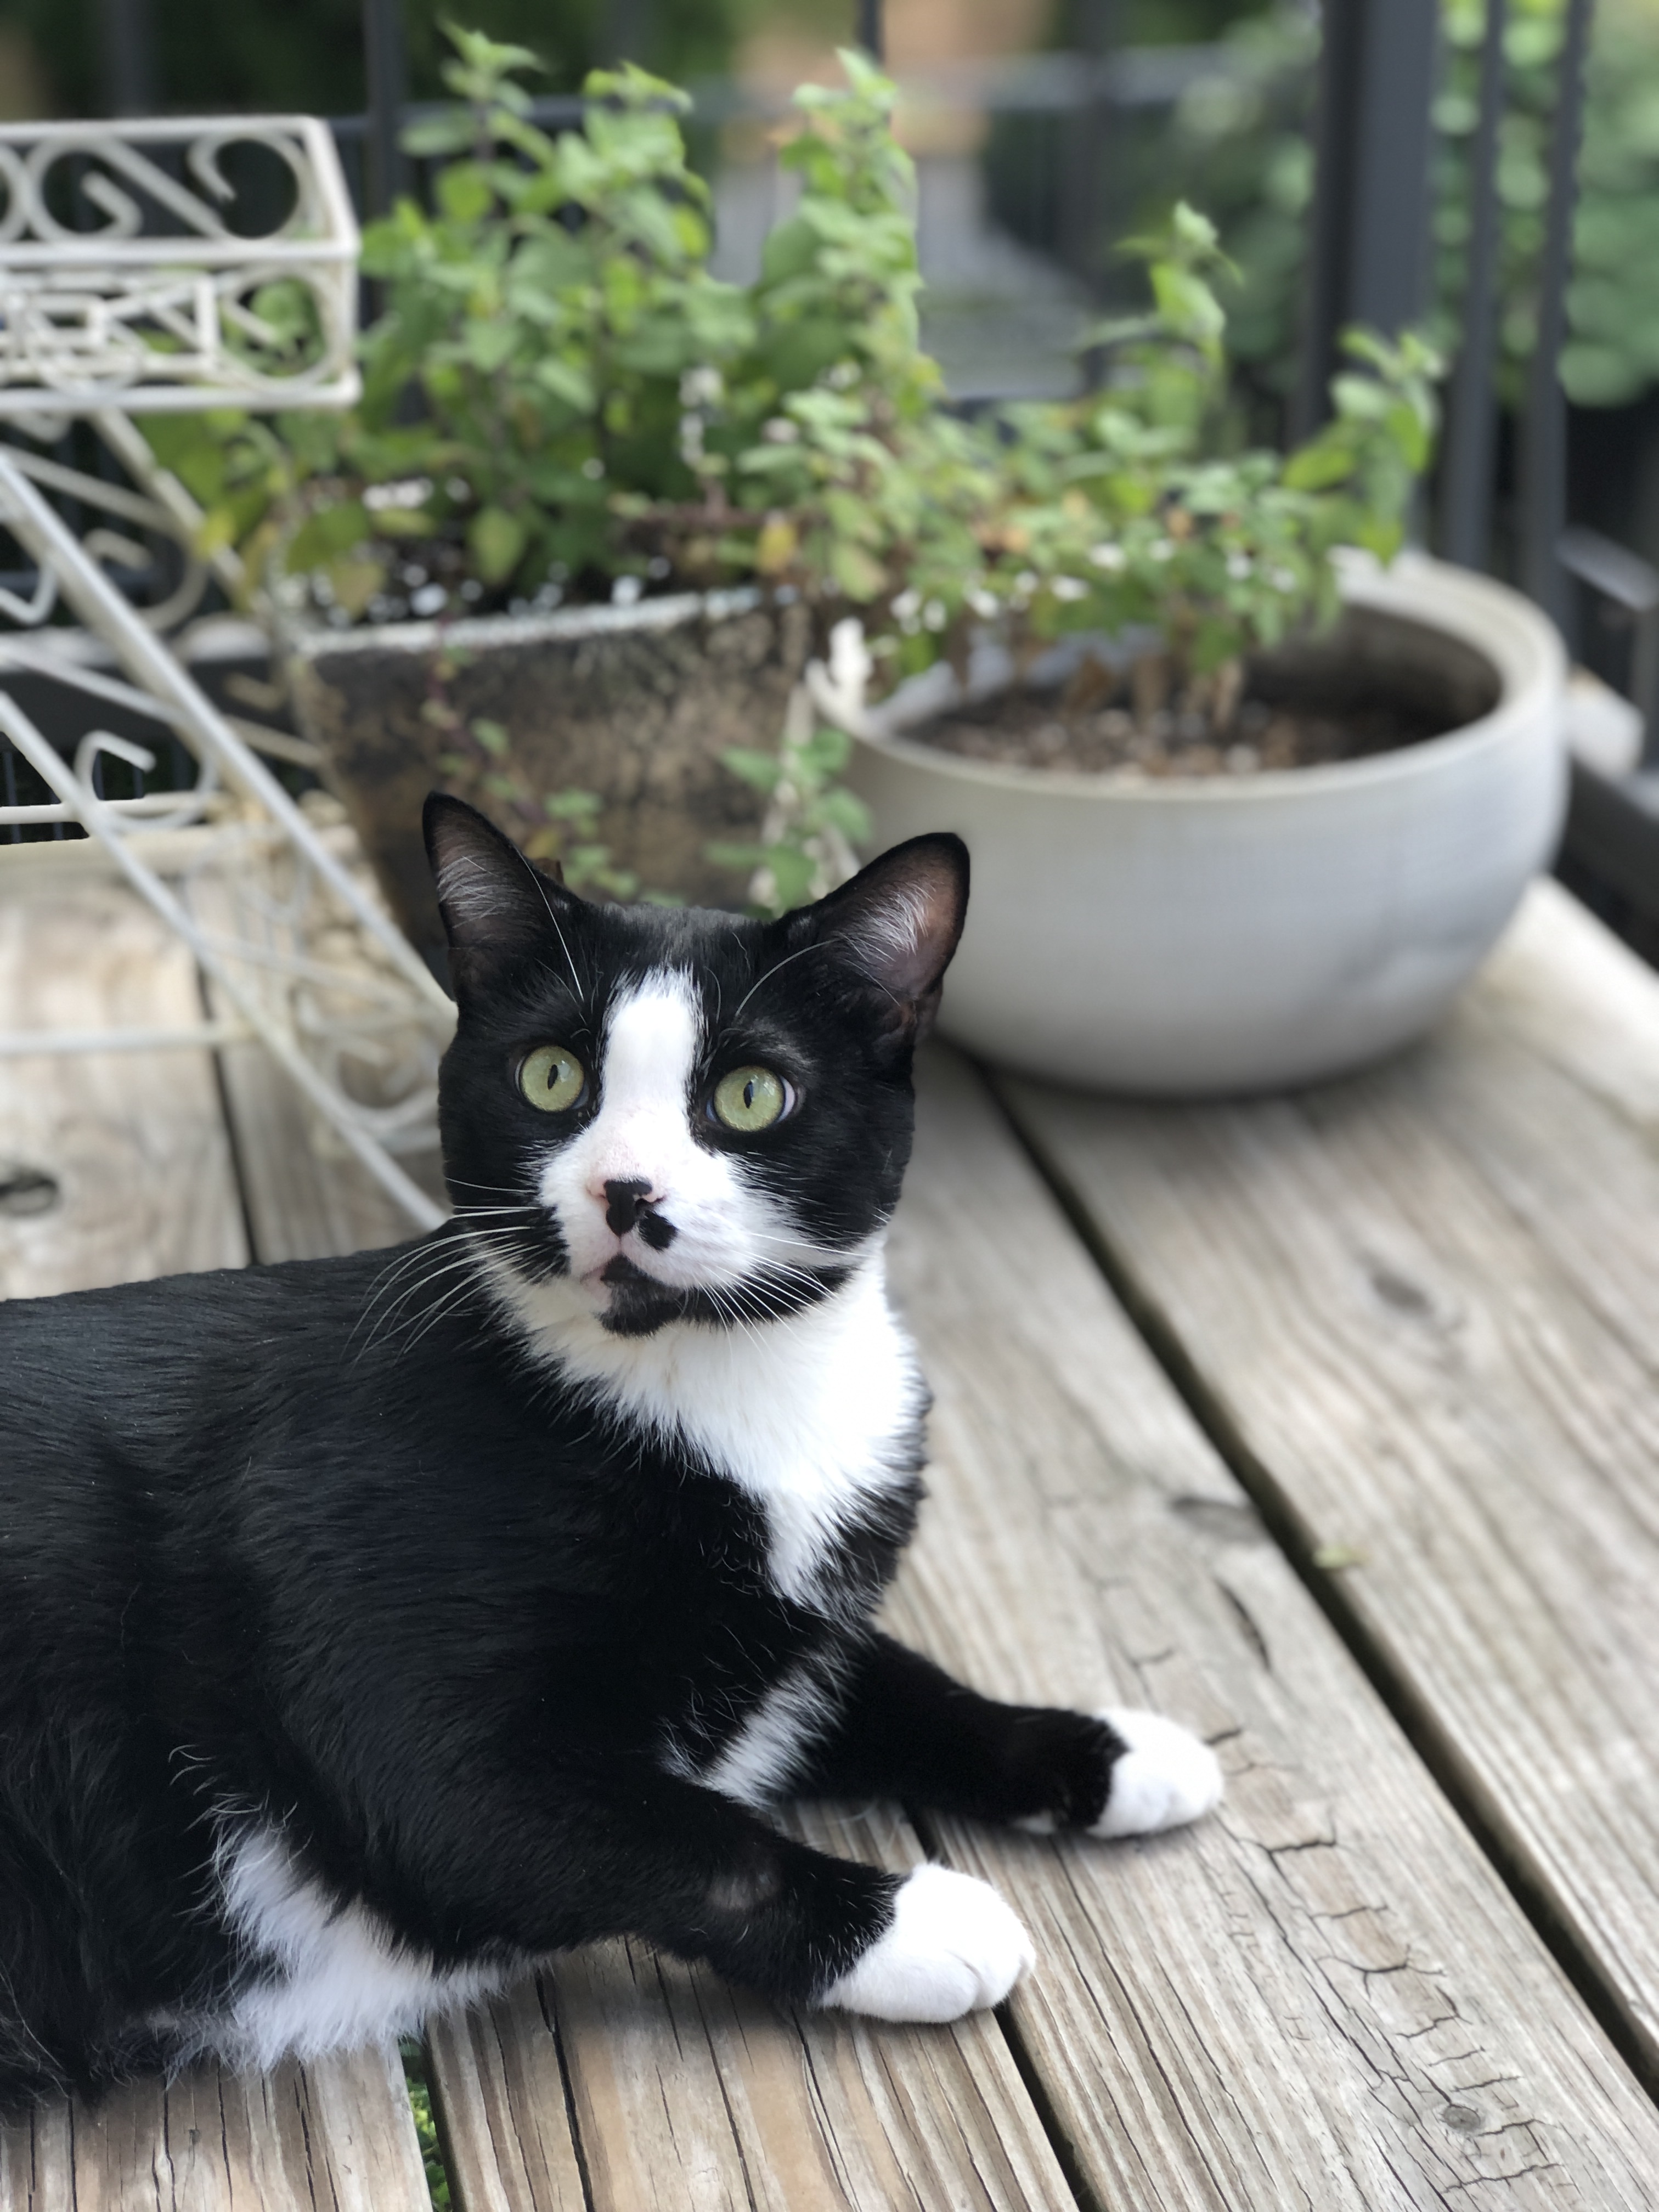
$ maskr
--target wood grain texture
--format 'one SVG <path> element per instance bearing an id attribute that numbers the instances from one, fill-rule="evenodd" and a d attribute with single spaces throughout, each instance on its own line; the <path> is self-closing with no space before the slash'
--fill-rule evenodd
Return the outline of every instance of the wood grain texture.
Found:
<path id="1" fill-rule="evenodd" d="M 219 1053 L 256 1256 L 263 1263 L 401 1244 L 419 1233 L 408 1217 L 307 1103 L 261 1044 L 250 1042 L 223 1046 Z M 436 1151 L 400 1156 L 400 1164 L 428 1194 L 447 1204 Z"/>
<path id="2" fill-rule="evenodd" d="M 54 2106 L 0 2131 L 0 2205 L 15 2212 L 425 2212 L 428 2200 L 396 2053 L 377 2051 L 306 2068 L 290 2063 L 268 2076 L 233 2076 L 212 2066 L 195 2068 L 170 2084 L 137 2083 L 115 2093 L 92 2113 L 80 2104 Z"/>
<path id="3" fill-rule="evenodd" d="M 1556 889 L 1540 886 L 1490 971 L 1432 1040 L 1370 1075 L 1285 1101 L 1158 1113 L 1012 1088 L 1013 1110 L 1090 1214 L 1133 1291 L 1202 1376 L 1218 1416 L 1313 1556 L 1345 1562 L 1340 1593 L 1468 1800 L 1598 1978 L 1659 2083 L 1659 984 Z"/>
<path id="4" fill-rule="evenodd" d="M 894 1602 L 900 1626 L 969 1679 L 1001 1695 L 1159 1706 L 1217 1743 L 1231 1780 L 1220 1815 L 1182 1833 L 1120 1845 L 1015 1838 L 943 1824 L 948 1856 L 1000 1883 L 1034 1928 L 1040 1967 L 1012 2000 L 1012 2024 L 1085 2183 L 1103 2204 L 1161 2208 L 1653 2205 L 1659 2185 L 1659 2119 L 1472 1842 L 1129 1327 L 975 1079 L 941 1056 L 927 1070 L 917 1151 L 894 1240 L 894 1280 L 934 1387 L 933 1498 Z"/>
<path id="5" fill-rule="evenodd" d="M 119 2089 L 94 2111 L 60 2101 L 0 2130 L 0 2212 L 426 2212 L 429 2200 L 397 2054 L 377 2050 L 247 2078 L 202 2066 L 167 2085 L 151 2079 Z M 179 1051 L 0 1060 L 0 1152 L 58 1177 L 64 1200 L 53 1212 L 16 1220 L 0 1213 L 0 1295 L 40 1295 L 198 1268 L 245 1264 L 248 1254 L 216 1083 L 208 1054 Z M 193 962 L 143 905 L 122 888 L 85 880 L 19 890 L 15 879 L 0 875 L 0 1026 L 145 1026 L 198 1021 L 204 1011 Z"/>
<path id="6" fill-rule="evenodd" d="M 61 1188 L 61 1201 L 48 1212 L 13 1215 L 0 1205 L 0 1295 L 27 1297 L 134 1279 L 244 1263 L 247 1254 L 213 1067 L 208 1053 L 188 1050 L 0 1058 L 0 1172 L 21 1166 L 52 1176 Z M 0 869 L 0 1030 L 23 1030 L 191 1025 L 204 1018 L 195 967 L 188 953 L 133 894 L 112 884 L 21 889 Z"/>
<path id="7" fill-rule="evenodd" d="M 431 2045 L 450 2169 L 464 2212 L 569 2212 L 582 2204 L 580 2169 L 547 2118 L 569 2111 L 596 2212 L 877 2212 L 909 2203 L 932 2212 L 992 2212 L 992 2207 L 1072 2208 L 1073 2203 L 995 2021 L 983 2015 L 950 2029 L 906 2029 L 836 2014 L 783 2013 L 763 1999 L 632 1943 L 610 1943 L 577 1952 L 482 2011 L 434 2027 Z M 815 1807 L 794 1816 L 795 1832 L 826 1849 L 902 1868 L 922 1856 L 913 1832 L 890 1810 L 854 1814 Z"/>
<path id="8" fill-rule="evenodd" d="M 261 1044 L 252 1042 L 222 1047 L 219 1055 L 256 1259 L 265 1263 L 399 1244 L 417 1233 L 407 1216 L 303 1097 Z M 232 933 L 238 925 L 224 883 L 205 870 L 193 879 L 187 893 L 196 918 L 207 927 Z M 402 1156 L 401 1164 L 439 1203 L 448 1204 L 434 1140 L 431 1149 Z M 207 1001 L 216 1015 L 231 1012 L 217 986 L 209 981 Z"/>

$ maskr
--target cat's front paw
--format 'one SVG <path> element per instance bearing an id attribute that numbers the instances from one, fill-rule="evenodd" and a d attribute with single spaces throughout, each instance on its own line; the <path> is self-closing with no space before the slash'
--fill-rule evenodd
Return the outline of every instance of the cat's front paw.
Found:
<path id="1" fill-rule="evenodd" d="M 1163 1716 L 1142 1710 L 1109 1708 L 1098 1715 L 1127 1747 L 1111 1765 L 1107 1804 L 1088 1832 L 1099 1837 L 1117 1837 L 1152 1832 L 1188 1823 L 1212 1809 L 1223 1795 L 1222 1771 L 1212 1750 L 1185 1728 Z"/>
<path id="2" fill-rule="evenodd" d="M 818 2002 L 895 2021 L 945 2022 L 1000 2002 L 1035 1962 L 1033 1946 L 1020 1921 L 992 1887 L 978 1880 L 930 1863 L 916 1869 L 898 1888 L 892 1924 L 820 1998 Z"/>

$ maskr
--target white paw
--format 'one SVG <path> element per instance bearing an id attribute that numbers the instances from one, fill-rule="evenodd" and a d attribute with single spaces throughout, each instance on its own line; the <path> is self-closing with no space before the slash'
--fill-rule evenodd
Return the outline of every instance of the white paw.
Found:
<path id="1" fill-rule="evenodd" d="M 1090 1832 L 1098 1837 L 1116 1837 L 1152 1832 L 1190 1822 L 1214 1808 L 1224 1792 L 1221 1769 L 1213 1752 L 1188 1729 L 1160 1715 L 1141 1710 L 1109 1708 L 1098 1714 L 1126 1743 L 1127 1750 L 1112 1766 L 1108 1804 Z"/>
<path id="2" fill-rule="evenodd" d="M 1035 1962 L 1034 1948 L 1021 1923 L 994 1888 L 980 1881 L 930 1863 L 915 1869 L 896 1893 L 893 1924 L 821 1998 L 820 2002 L 890 2021 L 945 2022 L 1000 2002 Z"/>

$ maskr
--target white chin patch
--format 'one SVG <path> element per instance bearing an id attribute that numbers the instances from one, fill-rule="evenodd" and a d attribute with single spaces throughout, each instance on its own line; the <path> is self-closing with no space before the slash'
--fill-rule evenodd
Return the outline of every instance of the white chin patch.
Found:
<path id="1" fill-rule="evenodd" d="M 1095 1836 L 1112 1838 L 1153 1832 L 1192 1822 L 1214 1808 L 1223 1795 L 1223 1776 L 1213 1751 L 1188 1729 L 1161 1715 L 1137 1709 L 1108 1708 L 1098 1714 L 1128 1747 L 1111 1769 L 1109 1796 L 1104 1812 L 1089 1832 Z"/>
<path id="2" fill-rule="evenodd" d="M 1022 1923 L 996 1891 L 987 1883 L 938 1865 L 924 1864 L 911 1874 L 896 1893 L 893 1924 L 819 1999 L 821 2004 L 890 2021 L 944 2023 L 1000 2002 L 1035 1962 L 1034 1947 Z"/>

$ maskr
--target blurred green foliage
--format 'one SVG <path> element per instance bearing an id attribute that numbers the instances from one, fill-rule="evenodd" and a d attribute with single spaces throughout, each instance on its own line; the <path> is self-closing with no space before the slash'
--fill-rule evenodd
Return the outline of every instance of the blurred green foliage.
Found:
<path id="1" fill-rule="evenodd" d="M 1334 384 L 1334 420 L 1294 456 L 1237 450 L 1215 228 L 1183 204 L 1160 234 L 1133 246 L 1150 278 L 1150 307 L 1088 333 L 1097 385 L 1076 402 L 1018 404 L 969 422 L 946 410 L 940 372 L 920 345 L 912 166 L 891 134 L 894 88 L 863 56 L 844 52 L 845 90 L 803 86 L 782 161 L 801 177 L 799 200 L 767 239 L 758 279 L 745 288 L 709 274 L 708 190 L 687 166 L 678 120 L 685 96 L 635 68 L 593 75 L 582 129 L 550 137 L 529 120 L 526 51 L 459 31 L 447 78 L 460 103 L 410 134 L 418 150 L 443 160 L 432 215 L 408 200 L 365 235 L 364 267 L 382 283 L 386 310 L 363 338 L 364 396 L 346 416 L 153 417 L 146 434 L 207 510 L 204 544 L 237 544 L 253 578 L 304 577 L 338 619 L 375 617 L 394 568 L 414 549 L 423 569 L 465 576 L 457 595 L 636 597 L 652 583 L 702 587 L 753 580 L 803 595 L 824 625 L 851 608 L 863 614 L 887 681 L 966 647 L 974 627 L 994 622 L 1019 648 L 1066 629 L 1158 625 L 1178 668 L 1207 672 L 1335 605 L 1328 550 L 1346 541 L 1391 556 L 1433 432 L 1435 360 L 1419 341 L 1352 340 L 1357 368 Z"/>
<path id="2" fill-rule="evenodd" d="M 447 159 L 430 216 L 408 199 L 365 234 L 363 267 L 383 283 L 386 310 L 364 337 L 362 402 L 343 417 L 298 413 L 268 422 L 233 414 L 153 418 L 146 434 L 208 510 L 207 542 L 240 546 L 253 573 L 323 574 L 333 602 L 353 616 L 372 610 L 396 545 L 420 540 L 459 551 L 476 585 L 528 594 L 548 583 L 591 597 L 619 578 L 704 586 L 753 578 L 870 603 L 889 590 L 969 434 L 939 411 L 939 372 L 919 346 L 911 167 L 889 128 L 893 89 L 859 54 L 845 53 L 846 92 L 805 87 L 796 98 L 801 125 L 782 155 L 803 182 L 798 206 L 769 235 L 760 278 L 744 288 L 711 276 L 708 187 L 688 167 L 678 119 L 685 95 L 632 67 L 591 75 L 583 129 L 551 137 L 528 120 L 525 51 L 460 32 L 447 77 L 464 104 L 410 134 L 419 150 Z"/>
<path id="3" fill-rule="evenodd" d="M 1355 544 L 1391 558 L 1433 441 L 1438 360 L 1421 338 L 1348 335 L 1352 368 L 1333 381 L 1333 420 L 1295 453 L 1241 447 L 1218 281 L 1230 274 L 1211 221 L 1185 204 L 1129 251 L 1146 268 L 1147 305 L 1085 333 L 1094 380 L 1076 400 L 1014 404 L 968 421 L 949 409 L 938 366 L 921 348 L 913 167 L 892 133 L 895 88 L 863 55 L 843 51 L 844 89 L 802 86 L 781 161 L 800 177 L 799 198 L 767 238 L 757 280 L 740 287 L 710 275 L 709 191 L 685 161 L 683 93 L 631 66 L 590 76 L 582 127 L 550 137 L 530 119 L 526 50 L 458 30 L 446 78 L 459 103 L 410 133 L 410 148 L 440 162 L 432 213 L 407 199 L 365 235 L 363 260 L 386 304 L 362 341 L 363 398 L 344 415 L 153 416 L 145 434 L 204 507 L 203 549 L 236 544 L 252 586 L 319 603 L 337 623 L 389 618 L 392 580 L 416 555 L 422 614 L 570 597 L 630 604 L 646 590 L 755 582 L 805 600 L 823 638 L 848 613 L 861 620 L 881 689 L 995 634 L 1023 660 L 1065 632 L 1157 631 L 1165 679 L 1193 707 L 1229 720 L 1245 656 L 1336 611 L 1334 548 Z M 852 802 L 838 787 L 842 741 L 801 727 L 774 761 L 739 755 L 730 765 L 769 799 L 762 844 L 723 856 L 761 870 L 768 902 L 787 901 L 856 833 Z M 580 793 L 543 804 L 516 770 L 504 728 L 462 718 L 440 684 L 425 711 L 447 736 L 446 772 L 509 811 L 532 843 L 626 896 L 591 834 L 597 802 Z M 264 319 L 282 335 L 281 299 L 260 297 Z"/>
<path id="4" fill-rule="evenodd" d="M 1291 453 L 1238 447 L 1219 282 L 1231 274 L 1209 220 L 1182 203 L 1163 231 L 1126 249 L 1145 265 L 1152 301 L 1143 312 L 1101 325 L 1087 335 L 1100 363 L 1097 386 L 1073 401 L 1012 404 L 983 424 L 989 434 L 980 472 L 954 529 L 946 496 L 914 551 L 904 590 L 885 604 L 872 648 L 887 677 L 915 673 L 945 652 L 961 665 L 973 635 L 988 627 L 1007 640 L 1019 659 L 1065 633 L 1157 632 L 1175 689 L 1209 678 L 1337 611 L 1333 549 L 1357 544 L 1388 561 L 1399 548 L 1414 485 L 1430 459 L 1437 420 L 1437 356 L 1414 334 L 1390 345 L 1364 331 L 1347 334 L 1351 368 L 1332 381 L 1333 418 L 1310 442 Z"/>
<path id="5" fill-rule="evenodd" d="M 1307 128 L 1316 34 L 1303 9 L 1289 6 L 1228 34 L 1231 67 L 1189 88 L 1176 108 L 1169 171 L 1217 217 L 1241 274 L 1233 341 L 1236 356 L 1267 388 L 1282 392 L 1290 379 L 1313 168 Z M 1659 0 L 1600 0 L 1593 21 L 1564 382 L 1571 399 L 1590 407 L 1627 403 L 1659 380 L 1659 289 L 1647 279 L 1659 264 Z M 1506 39 L 1507 82 L 1498 176 L 1502 218 L 1500 295 L 1501 378 L 1506 399 L 1517 398 L 1532 347 L 1564 0 L 1510 0 Z M 1434 337 L 1449 348 L 1461 323 L 1468 223 L 1468 157 L 1475 125 L 1485 0 L 1443 0 L 1445 64 L 1437 106 Z"/>

